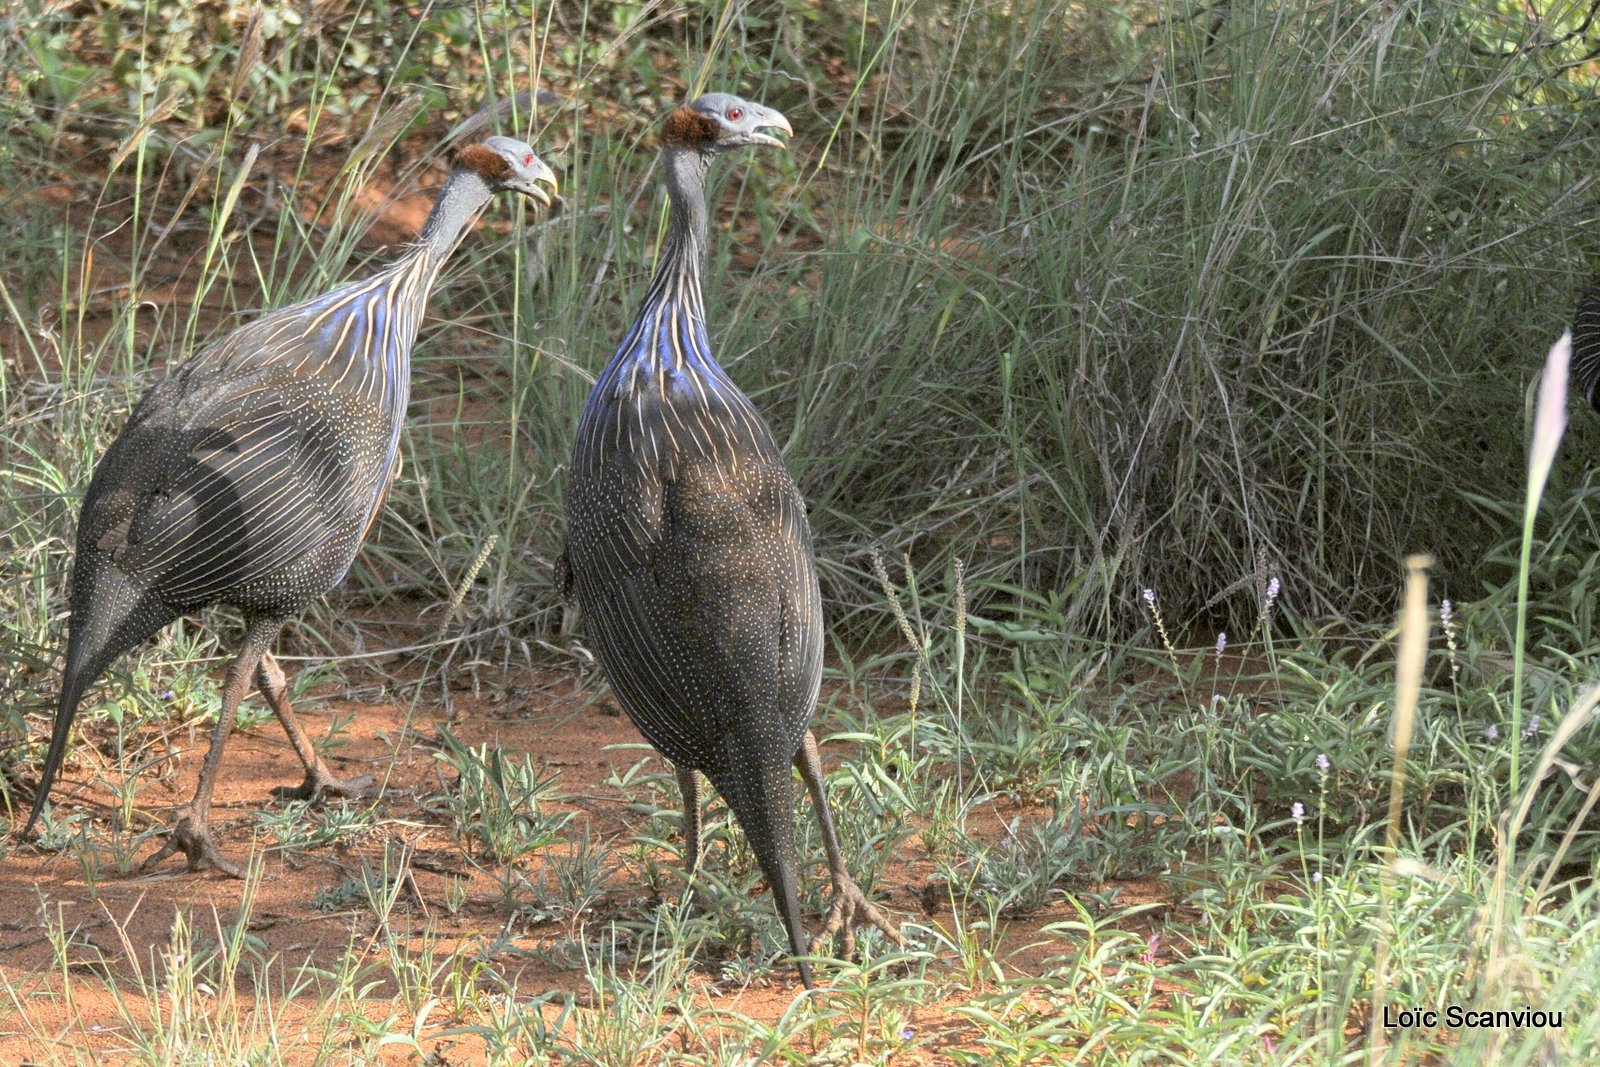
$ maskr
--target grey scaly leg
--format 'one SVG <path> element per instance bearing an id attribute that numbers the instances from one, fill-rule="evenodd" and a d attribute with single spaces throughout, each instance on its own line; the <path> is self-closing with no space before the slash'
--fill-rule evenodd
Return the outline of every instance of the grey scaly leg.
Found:
<path id="1" fill-rule="evenodd" d="M 275 639 L 283 624 L 282 619 L 253 619 L 248 622 L 248 628 L 239 650 L 228 668 L 219 715 L 202 767 L 196 792 L 189 804 L 179 809 L 167 839 L 158 852 L 145 861 L 141 868 L 148 869 L 180 849 L 188 859 L 188 870 L 195 871 L 207 865 L 235 878 L 245 877 L 243 870 L 220 854 L 210 834 L 210 804 L 217 771 L 242 698 L 258 665 Z"/>
<path id="2" fill-rule="evenodd" d="M 813 733 L 808 730 L 794 761 L 804 780 L 816 810 L 833 885 L 833 892 L 825 923 L 811 943 L 811 953 L 818 954 L 825 948 L 830 937 L 837 935 L 842 943 L 842 955 L 847 957 L 853 954 L 855 945 L 854 926 L 869 923 L 881 930 L 898 946 L 905 947 L 906 940 L 887 918 L 867 898 L 849 874 L 837 838 L 826 799 L 818 746 Z"/>
<path id="3" fill-rule="evenodd" d="M 262 655 L 256 671 L 256 683 L 282 725 L 305 771 L 305 780 L 297 787 L 278 787 L 273 794 L 282 799 L 319 800 L 327 796 L 356 797 L 368 794 L 373 783 L 372 777 L 367 776 L 346 780 L 335 777 L 319 756 L 291 710 L 284 673 L 269 651 Z"/>

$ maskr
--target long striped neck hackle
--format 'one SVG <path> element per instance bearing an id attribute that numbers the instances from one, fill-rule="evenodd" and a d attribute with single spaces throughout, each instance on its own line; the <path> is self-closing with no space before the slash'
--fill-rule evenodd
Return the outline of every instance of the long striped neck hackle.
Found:
<path id="1" fill-rule="evenodd" d="M 453 170 L 433 206 L 416 243 L 387 271 L 392 302 L 404 322 L 397 337 L 392 335 L 375 347 L 386 368 L 385 376 L 389 405 L 402 409 L 409 399 L 409 352 L 424 314 L 427 302 L 445 264 L 460 243 L 466 231 L 495 195 L 486 179 L 469 167 L 459 166 Z"/>
<path id="2" fill-rule="evenodd" d="M 701 278 L 708 240 L 708 212 L 705 189 L 709 155 L 695 148 L 669 144 L 662 148 L 661 159 L 670 206 L 668 233 L 659 258 L 655 277 L 645 300 L 645 309 L 667 302 L 677 302 L 702 329 L 705 319 L 702 295 Z"/>
<path id="3" fill-rule="evenodd" d="M 433 206 L 418 239 L 385 270 L 363 282 L 354 283 L 322 298 L 330 302 L 317 321 L 344 322 L 336 358 L 351 361 L 352 368 L 361 368 L 356 377 L 340 380 L 367 382 L 392 420 L 388 450 L 391 460 L 398 445 L 401 421 L 409 399 L 411 353 L 429 298 L 444 265 L 461 241 L 464 232 L 494 195 L 488 182 L 470 168 L 458 166 L 451 174 Z"/>

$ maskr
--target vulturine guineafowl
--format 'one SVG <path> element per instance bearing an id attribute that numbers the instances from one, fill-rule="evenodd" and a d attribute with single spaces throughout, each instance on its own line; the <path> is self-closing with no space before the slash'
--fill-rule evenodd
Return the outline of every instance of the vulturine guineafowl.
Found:
<path id="1" fill-rule="evenodd" d="M 1592 281 L 1580 299 L 1572 325 L 1570 384 L 1569 389 L 1581 394 L 1591 407 L 1600 413 L 1600 280 Z"/>
<path id="2" fill-rule="evenodd" d="M 692 873 L 699 857 L 700 799 L 697 770 L 720 791 L 744 830 L 778 903 L 794 954 L 802 957 L 831 933 L 843 931 L 848 947 L 857 915 L 900 943 L 901 937 L 849 876 L 832 825 L 815 741 L 808 729 L 818 697 L 823 650 L 822 606 L 805 505 L 759 412 L 712 358 L 700 283 L 708 231 L 705 177 L 714 156 L 741 145 L 784 146 L 772 131 L 792 132 L 784 115 L 729 94 L 711 93 L 669 113 L 662 129 L 660 163 L 671 205 L 669 228 L 653 281 L 625 338 L 601 374 L 580 416 L 572 461 L 566 561 L 590 637 L 609 682 L 638 729 L 675 765 L 685 804 L 686 868 Z M 798 906 L 791 765 L 798 765 L 816 807 L 834 888 L 826 929 L 809 944 Z M 800 960 L 800 978 L 811 986 L 810 967 Z"/>
<path id="3" fill-rule="evenodd" d="M 309 798 L 357 791 L 363 783 L 342 782 L 330 773 L 291 712 L 285 678 L 270 650 L 282 626 L 345 577 L 399 468 L 399 439 L 409 397 L 409 358 L 430 291 L 466 229 L 496 193 L 514 192 L 550 206 L 556 178 L 526 143 L 497 135 L 462 150 L 416 244 L 381 273 L 301 303 L 264 314 L 200 351 L 148 390 L 95 469 L 79 518 L 64 679 L 49 747 L 24 835 L 37 821 L 60 766 L 71 724 L 84 693 L 113 661 L 178 618 L 214 604 L 228 604 L 244 614 L 247 629 L 227 672 L 221 706 L 193 800 L 179 811 L 167 840 L 146 867 L 182 850 L 192 871 L 207 863 L 232 876 L 243 872 L 219 853 L 209 830 L 210 797 L 237 707 L 253 679 L 280 720 L 305 770 L 304 782 L 285 794 Z"/>

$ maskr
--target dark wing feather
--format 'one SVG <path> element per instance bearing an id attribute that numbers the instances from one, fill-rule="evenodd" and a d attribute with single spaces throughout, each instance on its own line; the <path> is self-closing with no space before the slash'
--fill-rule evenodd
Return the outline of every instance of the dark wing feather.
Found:
<path id="1" fill-rule="evenodd" d="M 779 664 L 780 706 L 805 710 L 800 722 L 791 722 L 796 750 L 808 727 L 819 695 L 824 647 L 823 614 L 814 549 L 804 501 L 786 467 L 781 467 L 782 481 L 774 480 L 768 491 L 773 499 L 762 511 L 772 517 L 780 562 L 779 587 L 786 591 L 778 646 Z"/>
<path id="2" fill-rule="evenodd" d="M 292 374 L 283 361 L 263 363 L 195 361 L 152 387 L 98 466 L 80 521 L 80 537 L 111 553 L 114 565 L 138 586 L 154 589 L 173 607 L 191 608 L 221 600 L 256 609 L 289 611 L 342 580 L 387 481 L 387 423 L 360 377 L 346 374 L 336 389 L 323 377 Z"/>
<path id="3" fill-rule="evenodd" d="M 819 596 L 803 505 L 765 425 L 742 394 L 719 394 L 709 405 L 703 396 L 686 391 L 664 402 L 658 393 L 610 404 L 586 417 L 575 458 L 569 541 L 574 577 L 592 637 L 617 695 L 649 741 L 676 763 L 713 772 L 742 753 L 787 764 L 809 724 L 818 685 L 822 640 Z"/>

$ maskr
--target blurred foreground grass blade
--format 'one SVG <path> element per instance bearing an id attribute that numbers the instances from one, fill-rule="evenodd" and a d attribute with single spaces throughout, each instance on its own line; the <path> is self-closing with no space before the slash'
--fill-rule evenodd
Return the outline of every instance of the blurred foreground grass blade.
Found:
<path id="1" fill-rule="evenodd" d="M 1517 583 L 1516 630 L 1513 649 L 1512 728 L 1512 757 L 1509 786 L 1512 795 L 1518 792 L 1521 760 L 1523 670 L 1527 640 L 1527 621 L 1535 529 L 1540 505 L 1566 424 L 1567 385 L 1571 358 L 1571 334 L 1569 330 L 1550 348 L 1537 388 L 1534 403 L 1532 432 L 1528 448 L 1527 483 L 1523 509 L 1521 534 L 1522 544 Z"/>
<path id="2" fill-rule="evenodd" d="M 1393 753 L 1383 856 L 1383 907 L 1378 936 L 1373 987 L 1374 1001 L 1368 1031 L 1370 1046 L 1368 1063 L 1381 1063 L 1387 1037 L 1384 1012 L 1391 941 L 1399 936 L 1393 920 L 1394 869 L 1398 861 L 1407 761 L 1415 728 L 1429 630 L 1427 569 L 1434 563 L 1431 557 L 1418 553 L 1406 559 L 1406 576 L 1399 628 L 1393 709 L 1390 730 Z"/>

